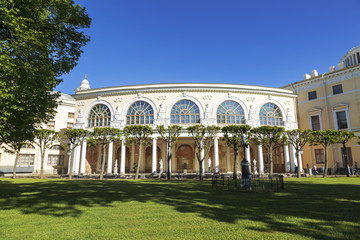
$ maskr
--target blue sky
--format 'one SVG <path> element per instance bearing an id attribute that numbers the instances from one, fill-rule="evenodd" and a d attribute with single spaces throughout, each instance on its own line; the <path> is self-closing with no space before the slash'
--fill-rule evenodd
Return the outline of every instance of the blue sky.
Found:
<path id="1" fill-rule="evenodd" d="M 317 69 L 320 74 L 328 71 L 329 66 L 336 65 L 343 55 L 354 46 L 360 45 L 360 0 L 346 0 L 340 1 L 326 0 L 283 0 L 256 0 L 250 1 L 231 0 L 74 0 L 85 7 L 92 20 L 92 27 L 84 31 L 91 36 L 91 42 L 86 46 L 77 66 L 69 75 L 63 76 L 64 81 L 56 89 L 71 95 L 87 73 L 92 88 L 139 84 L 185 82 L 220 83 L 231 83 L 279 87 L 303 79 L 303 74 Z"/>

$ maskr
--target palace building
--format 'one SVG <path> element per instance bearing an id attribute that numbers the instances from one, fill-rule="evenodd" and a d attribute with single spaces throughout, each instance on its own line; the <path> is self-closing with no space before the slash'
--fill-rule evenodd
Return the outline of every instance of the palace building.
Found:
<path id="1" fill-rule="evenodd" d="M 303 80 L 283 87 L 283 89 L 291 90 L 298 96 L 297 101 L 298 122 L 300 129 L 323 130 L 331 129 L 336 130 L 343 130 L 355 132 L 356 136 L 360 136 L 360 45 L 353 48 L 346 54 L 342 57 L 337 65 L 337 69 L 333 66 L 329 67 L 329 72 L 319 75 L 316 70 L 313 70 L 311 75 L 305 74 Z M 355 138 L 347 144 L 346 149 L 340 144 L 330 146 L 328 152 L 329 167 L 332 174 L 344 172 L 339 170 L 344 170 L 344 152 L 347 151 L 349 158 L 349 163 L 350 167 L 360 167 L 360 147 L 358 143 L 359 139 Z M 324 164 L 324 149 L 320 146 L 308 146 L 303 149 L 303 166 L 311 166 L 316 165 L 319 170 Z"/>
<path id="2" fill-rule="evenodd" d="M 253 127 L 264 125 L 276 125 L 291 129 L 297 128 L 296 113 L 296 96 L 292 91 L 276 88 L 232 84 L 186 83 L 135 85 L 103 88 L 97 89 L 91 89 L 88 80 L 84 79 L 73 95 L 76 101 L 75 111 L 76 122 L 74 127 L 86 129 L 91 131 L 94 127 L 108 126 L 121 129 L 128 125 L 147 124 L 155 130 L 157 125 L 163 125 L 168 126 L 173 124 L 180 125 L 184 128 L 196 124 L 223 126 L 233 124 L 247 124 Z M 195 155 L 194 140 L 184 131 L 172 149 L 171 172 L 199 173 L 199 166 Z M 136 146 L 127 146 L 123 143 L 109 143 L 106 155 L 107 173 L 113 173 L 116 164 L 119 173 L 130 173 L 134 171 L 133 166 L 138 160 L 138 150 Z M 233 167 L 234 155 L 233 150 L 227 147 L 220 134 L 215 140 L 205 161 L 206 171 L 211 166 L 211 172 L 229 173 L 234 171 Z M 141 172 L 148 173 L 157 173 L 161 163 L 166 170 L 166 144 L 155 131 L 152 137 L 152 145 L 143 150 L 141 168 Z M 84 142 L 84 146 L 75 148 L 75 173 L 86 174 L 99 172 L 100 163 L 102 158 L 100 147 L 88 147 Z M 274 171 L 283 173 L 290 172 L 294 165 L 295 152 L 291 147 L 283 146 L 277 150 L 274 156 Z M 251 159 L 252 168 L 255 162 L 259 172 L 266 171 L 267 159 L 263 157 L 262 146 L 251 145 L 245 153 L 247 159 Z M 239 156 L 241 160 L 244 155 L 241 149 Z"/>
<path id="3" fill-rule="evenodd" d="M 92 89 L 88 80 L 84 79 L 73 95 L 62 94 L 60 98 L 56 118 L 42 127 L 59 131 L 71 127 L 91 130 L 95 127 L 103 127 L 108 126 L 121 129 L 129 125 L 148 125 L 154 129 L 154 133 L 151 137 L 152 145 L 143 149 L 141 167 L 142 173 L 159 173 L 161 167 L 166 170 L 166 155 L 167 147 L 155 130 L 158 125 L 180 125 L 184 128 L 196 124 L 223 126 L 237 124 L 247 124 L 254 128 L 265 125 L 283 126 L 286 130 L 301 128 L 314 130 L 339 129 L 351 131 L 360 136 L 360 85 L 360 45 L 350 50 L 340 61 L 337 67 L 331 65 L 329 72 L 319 75 L 315 69 L 311 75 L 305 74 L 303 80 L 278 88 L 247 85 L 217 83 L 178 83 L 133 85 Z M 125 174 L 134 173 L 134 165 L 138 160 L 138 146 L 127 145 L 123 142 L 111 143 L 106 148 L 106 172 Z M 200 168 L 195 153 L 194 140 L 183 130 L 178 141 L 173 145 L 170 171 L 186 173 L 198 173 Z M 204 162 L 205 172 L 229 173 L 240 170 L 240 166 L 233 170 L 234 152 L 226 144 L 220 132 Z M 88 146 L 85 142 L 74 150 L 74 174 L 90 174 L 99 173 L 103 154 L 99 146 Z M 344 168 L 343 155 L 345 151 L 350 155 L 350 167 L 359 164 L 360 149 L 357 139 L 353 139 L 345 150 L 339 145 L 331 146 L 329 152 L 329 167 L 333 174 Z M 58 143 L 46 151 L 45 173 L 51 174 L 69 172 L 67 150 Z M 294 172 L 296 161 L 293 147 L 285 145 L 277 148 L 273 156 L 274 172 L 281 173 Z M 35 144 L 27 144 L 20 152 L 19 172 L 27 172 L 38 173 L 40 169 L 40 151 Z M 240 161 L 244 156 L 251 162 L 251 169 L 261 173 L 267 173 L 268 161 L 262 147 L 252 144 L 246 151 L 240 150 L 239 155 Z M 322 168 L 324 161 L 324 151 L 321 146 L 306 146 L 303 151 L 300 169 L 315 166 Z M 0 174 L 11 172 L 15 157 L 0 150 Z"/>

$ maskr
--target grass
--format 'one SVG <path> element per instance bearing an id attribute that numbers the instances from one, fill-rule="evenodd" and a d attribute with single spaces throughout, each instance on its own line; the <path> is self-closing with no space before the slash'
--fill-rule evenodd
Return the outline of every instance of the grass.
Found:
<path id="1" fill-rule="evenodd" d="M 163 181 L 103 180 L 70 180 L 49 179 L 45 180 L 31 179 L 0 179 L 0 239 L 331 239 L 360 239 L 360 178 L 351 178 L 321 178 L 285 179 L 285 190 L 280 193 L 212 191 L 210 181 Z"/>

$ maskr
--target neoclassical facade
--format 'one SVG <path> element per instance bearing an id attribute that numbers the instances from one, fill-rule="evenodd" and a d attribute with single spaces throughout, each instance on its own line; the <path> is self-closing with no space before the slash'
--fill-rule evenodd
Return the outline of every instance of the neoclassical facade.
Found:
<path id="1" fill-rule="evenodd" d="M 348 51 L 340 60 L 336 67 L 331 65 L 328 72 L 320 75 L 316 70 L 313 70 L 311 75 L 305 74 L 303 80 L 284 86 L 283 89 L 292 90 L 298 97 L 298 103 L 297 105 L 299 129 L 324 130 L 330 129 L 350 131 L 355 133 L 358 138 L 360 134 L 360 45 Z M 339 144 L 335 144 L 330 147 L 328 151 L 328 156 L 329 166 L 332 174 L 337 173 L 342 173 L 345 167 L 344 160 L 344 152 L 346 151 L 349 158 L 349 166 L 355 168 L 360 166 L 360 148 L 357 137 L 347 143 L 346 150 Z M 320 169 L 324 164 L 324 149 L 320 146 L 312 146 L 308 145 L 303 148 L 303 164 L 310 167 L 315 165 Z"/>
<path id="2" fill-rule="evenodd" d="M 222 126 L 236 124 L 247 124 L 253 127 L 264 125 L 273 125 L 282 126 L 286 129 L 294 129 L 298 127 L 296 116 L 296 95 L 291 91 L 277 88 L 232 84 L 189 83 L 153 84 L 125 86 L 91 89 L 88 80 L 84 79 L 73 95 L 76 101 L 75 108 L 75 128 L 83 128 L 91 131 L 95 127 L 101 127 L 108 126 L 121 129 L 128 125 L 135 125 L 142 124 L 150 126 L 155 130 L 158 125 L 168 126 L 174 124 L 186 127 L 197 124 Z M 106 152 L 106 173 L 133 173 L 135 164 L 138 160 L 138 150 L 136 146 L 129 146 L 122 142 L 118 143 L 110 143 Z M 195 156 L 194 141 L 184 130 L 172 150 L 171 172 L 178 172 L 195 173 L 199 172 L 199 166 Z M 206 171 L 225 173 L 234 172 L 233 165 L 234 154 L 231 148 L 227 147 L 220 133 L 205 159 Z M 141 168 L 141 172 L 148 173 L 154 173 L 159 172 L 161 166 L 166 169 L 166 144 L 154 130 L 152 137 L 152 145 L 143 149 Z M 98 173 L 102 157 L 101 147 L 88 147 L 85 143 L 75 149 L 74 171 L 81 174 Z M 282 173 L 294 171 L 295 150 L 288 146 L 284 146 L 277 149 L 274 155 L 274 171 Z M 243 158 L 245 153 L 246 159 L 251 159 L 251 167 L 256 169 L 260 172 L 267 172 L 267 160 L 264 156 L 262 146 L 251 145 L 244 153 L 240 150 L 239 157 Z"/>

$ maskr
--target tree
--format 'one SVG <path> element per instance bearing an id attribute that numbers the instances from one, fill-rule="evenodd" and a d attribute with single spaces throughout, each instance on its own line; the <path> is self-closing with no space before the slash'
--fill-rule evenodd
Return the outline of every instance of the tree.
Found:
<path id="1" fill-rule="evenodd" d="M 70 166 L 69 173 L 69 179 L 72 179 L 73 168 L 74 156 L 74 151 L 76 147 L 81 145 L 83 141 L 86 141 L 86 137 L 90 135 L 90 132 L 86 130 L 82 129 L 66 129 L 63 134 L 68 140 L 70 144 L 70 151 L 69 162 Z"/>
<path id="2" fill-rule="evenodd" d="M 286 138 L 283 134 L 285 130 L 283 127 L 271 126 L 262 126 L 257 128 L 251 129 L 252 139 L 253 142 L 257 145 L 262 145 L 264 148 L 269 160 L 269 171 L 271 176 L 273 173 L 273 153 L 275 149 L 279 147 L 280 145 L 286 141 Z"/>
<path id="3" fill-rule="evenodd" d="M 300 161 L 299 154 L 300 150 L 304 147 L 309 140 L 311 132 L 311 130 L 305 130 L 296 129 L 292 130 L 289 130 L 285 131 L 285 135 L 287 138 L 287 142 L 292 145 L 295 149 L 296 153 L 297 163 L 298 168 L 297 169 L 297 177 L 299 178 L 301 177 L 300 172 Z"/>
<path id="4" fill-rule="evenodd" d="M 35 139 L 34 143 L 39 146 L 40 149 L 41 161 L 40 180 L 41 179 L 43 178 L 44 170 L 45 153 L 47 148 L 49 148 L 54 142 L 58 140 L 60 136 L 59 133 L 56 132 L 52 130 L 44 129 L 37 129 L 35 133 Z"/>
<path id="5" fill-rule="evenodd" d="M 22 119 L 17 119 L 15 120 L 16 128 L 13 124 L 8 130 L 7 128 L 7 133 L 8 135 L 4 138 L 0 136 L 1 143 L 4 143 L 4 145 L 0 145 L 6 152 L 12 154 L 16 154 L 16 156 L 13 168 L 13 178 L 16 178 L 16 171 L 18 163 L 19 157 L 19 153 L 22 146 L 28 141 L 32 141 L 34 137 L 34 133 L 33 129 L 31 129 L 27 128 L 27 125 L 26 120 L 22 121 Z"/>
<path id="6" fill-rule="evenodd" d="M 188 130 L 190 137 L 191 135 L 194 139 L 196 152 L 197 159 L 199 163 L 200 167 L 200 180 L 203 180 L 203 173 L 204 171 L 203 166 L 203 162 L 205 158 L 205 156 L 209 153 L 210 149 L 210 148 L 213 144 L 214 140 L 214 137 L 216 137 L 218 132 L 222 129 L 221 128 L 217 126 L 213 126 L 195 125 L 196 126 L 191 126 L 187 128 L 187 132 Z"/>
<path id="7" fill-rule="evenodd" d="M 350 170 L 348 166 L 349 166 L 349 157 L 347 153 L 346 143 L 356 136 L 354 132 L 345 131 L 341 130 L 338 131 L 337 139 L 337 143 L 343 144 L 342 145 L 344 150 L 343 151 L 343 158 L 345 162 L 345 166 L 347 174 L 347 177 L 350 177 L 350 173 L 351 174 L 349 170 Z"/>
<path id="8" fill-rule="evenodd" d="M 250 131 L 251 127 L 248 125 L 230 125 L 222 128 L 222 132 L 224 133 L 224 139 L 229 147 L 233 148 L 234 152 L 234 164 L 233 179 L 237 179 L 237 175 L 236 168 L 237 165 L 239 148 L 242 147 L 248 146 L 248 143 Z M 245 157 L 245 151 L 244 153 L 244 159 Z"/>
<path id="9" fill-rule="evenodd" d="M 108 127 L 104 127 L 102 128 L 94 128 L 91 138 L 94 142 L 96 144 L 98 144 L 102 146 L 103 157 L 101 167 L 100 176 L 100 180 L 102 180 L 104 171 L 105 164 L 106 158 L 105 160 L 106 154 L 106 146 L 110 143 L 116 141 L 120 141 L 120 137 L 121 133 L 119 129 Z"/>
<path id="10" fill-rule="evenodd" d="M 151 145 L 151 142 L 147 141 L 148 138 L 153 132 L 151 127 L 144 125 L 132 125 L 130 126 L 126 126 L 123 131 L 123 133 L 125 137 L 125 142 L 128 144 L 138 145 L 139 147 L 139 157 L 136 171 L 135 180 L 137 180 L 139 174 L 142 156 L 142 150 L 143 146 L 150 145 Z"/>
<path id="11" fill-rule="evenodd" d="M 15 130 L 21 132 L 24 128 L 34 133 L 41 123 L 49 121 L 55 115 L 59 94 L 52 91 L 61 81 L 61 76 L 70 72 L 76 65 L 83 48 L 90 39 L 80 29 L 89 27 L 91 20 L 87 15 L 85 8 L 74 4 L 73 0 L 29 0 L 25 1 L 19 0 L 0 0 L 0 123 L 0 139 L 1 143 L 11 142 L 10 136 Z M 25 138 L 25 133 L 20 141 L 30 141 L 33 137 Z"/>
<path id="12" fill-rule="evenodd" d="M 177 141 L 182 129 L 182 127 L 177 125 L 173 125 L 169 126 L 166 128 L 162 125 L 161 125 L 157 127 L 157 130 L 161 137 L 163 141 L 165 141 L 167 144 L 167 171 L 166 169 L 167 176 L 167 180 L 170 180 L 171 176 L 170 172 L 171 170 L 170 161 L 171 163 L 172 152 L 172 148 L 173 144 Z"/>
<path id="13" fill-rule="evenodd" d="M 310 144 L 313 145 L 322 145 L 322 146 L 324 149 L 325 154 L 324 159 L 325 157 L 325 162 L 324 166 L 325 170 L 323 173 L 323 177 L 325 177 L 327 176 L 328 166 L 328 154 L 327 150 L 330 145 L 337 143 L 337 141 L 338 131 L 329 129 L 325 131 L 317 130 L 319 131 L 314 131 L 311 133 L 310 140 Z"/>

